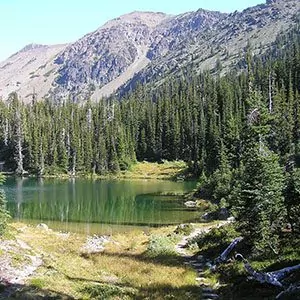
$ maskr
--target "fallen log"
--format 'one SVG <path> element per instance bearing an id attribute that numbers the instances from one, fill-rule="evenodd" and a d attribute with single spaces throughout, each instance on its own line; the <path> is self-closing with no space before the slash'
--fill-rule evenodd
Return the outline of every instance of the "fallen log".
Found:
<path id="1" fill-rule="evenodd" d="M 242 255 L 238 253 L 238 254 L 235 255 L 235 258 L 243 261 L 245 269 L 251 276 L 253 279 L 262 283 L 266 283 L 279 287 L 284 288 L 283 284 L 281 281 L 288 276 L 288 275 L 297 270 L 300 270 L 300 264 L 293 266 L 284 268 L 276 271 L 270 272 L 259 272 L 254 270 L 249 263 Z"/>
<path id="2" fill-rule="evenodd" d="M 236 237 L 225 250 L 216 258 L 215 263 L 216 264 L 218 264 L 226 262 L 228 259 L 228 257 L 229 255 L 239 242 L 243 240 L 243 237 Z"/>
<path id="3" fill-rule="evenodd" d="M 285 297 L 287 295 L 295 292 L 299 293 L 300 291 L 300 286 L 294 285 L 296 284 L 292 284 L 285 290 L 284 290 L 277 295 L 275 299 L 280 299 L 281 297 Z"/>

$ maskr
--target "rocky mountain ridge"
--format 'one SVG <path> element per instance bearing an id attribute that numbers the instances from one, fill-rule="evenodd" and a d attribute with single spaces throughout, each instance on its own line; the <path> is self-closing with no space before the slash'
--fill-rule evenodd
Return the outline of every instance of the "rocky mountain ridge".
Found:
<path id="1" fill-rule="evenodd" d="M 223 74 L 229 69 L 234 68 L 243 53 L 243 49 L 250 43 L 254 53 L 265 51 L 281 31 L 288 30 L 295 22 L 296 17 L 300 11 L 300 2 L 296 0 L 269 0 L 265 3 L 242 11 L 229 14 L 208 11 L 201 9 L 175 16 L 167 15 L 163 13 L 141 12 L 134 12 L 109 21 L 98 29 L 71 44 L 52 46 L 30 44 L 0 64 L 0 96 L 6 98 L 10 92 L 15 91 L 26 101 L 30 101 L 32 95 L 42 98 L 50 98 L 56 100 L 69 97 L 75 101 L 82 101 L 90 98 L 97 100 L 104 96 L 108 96 L 117 91 L 121 94 L 125 91 L 131 89 L 138 83 L 156 82 L 158 84 L 168 76 L 178 76 L 187 71 L 195 74 L 206 69 L 213 70 L 221 66 Z"/>

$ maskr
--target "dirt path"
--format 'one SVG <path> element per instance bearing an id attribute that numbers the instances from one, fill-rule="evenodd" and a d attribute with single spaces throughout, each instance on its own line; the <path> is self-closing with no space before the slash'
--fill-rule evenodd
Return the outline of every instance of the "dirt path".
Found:
<path id="1" fill-rule="evenodd" d="M 197 283 L 202 287 L 203 294 L 202 295 L 202 299 L 206 300 L 217 299 L 220 297 L 219 296 L 214 288 L 205 284 L 205 279 L 203 276 L 203 269 L 207 266 L 208 262 L 206 261 L 204 257 L 196 257 L 193 255 L 188 253 L 187 248 L 189 241 L 200 234 L 209 232 L 212 229 L 218 227 L 223 226 L 229 223 L 228 221 L 222 221 L 216 225 L 205 227 L 197 228 L 192 231 L 188 236 L 184 236 L 180 241 L 175 247 L 177 253 L 181 256 L 185 258 L 185 264 L 192 266 L 196 270 L 198 275 L 196 279 Z"/>

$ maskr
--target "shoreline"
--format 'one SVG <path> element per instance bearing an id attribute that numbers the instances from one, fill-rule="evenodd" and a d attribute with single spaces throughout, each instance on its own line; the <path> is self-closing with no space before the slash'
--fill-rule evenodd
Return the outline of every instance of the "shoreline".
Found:
<path id="1" fill-rule="evenodd" d="M 89 173 L 83 173 L 79 172 L 76 174 L 61 173 L 51 174 L 45 174 L 41 176 L 34 174 L 27 173 L 22 176 L 18 175 L 14 172 L 2 172 L 2 174 L 6 176 L 30 178 L 53 179 L 65 179 L 88 178 L 96 180 L 98 179 L 103 180 L 107 179 L 112 180 L 118 180 L 122 179 L 131 180 L 160 180 L 183 181 L 189 181 L 196 180 L 195 176 L 188 172 L 188 167 L 186 163 L 182 161 L 164 161 L 163 163 L 151 162 L 147 162 L 138 162 L 132 165 L 128 170 L 124 171 L 120 171 L 116 173 L 108 173 L 104 175 L 101 175 Z"/>

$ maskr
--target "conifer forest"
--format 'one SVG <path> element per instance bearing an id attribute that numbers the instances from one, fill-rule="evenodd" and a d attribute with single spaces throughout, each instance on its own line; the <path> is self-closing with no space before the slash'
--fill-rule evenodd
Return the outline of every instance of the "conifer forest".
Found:
<path id="1" fill-rule="evenodd" d="M 287 34 L 280 35 L 267 53 L 260 55 L 253 55 L 250 44 L 244 51 L 238 67 L 224 75 L 220 65 L 212 73 L 190 74 L 187 69 L 182 78 L 168 78 L 161 86 L 137 85 L 134 90 L 120 98 L 114 97 L 95 103 L 88 100 L 80 104 L 65 100 L 56 103 L 34 99 L 25 105 L 14 92 L 8 98 L 0 102 L 0 160 L 5 162 L 4 169 L 21 175 L 27 172 L 41 176 L 45 174 L 69 173 L 74 175 L 78 173 L 103 175 L 128 168 L 137 161 L 161 162 L 165 160 L 182 160 L 188 163 L 190 170 L 200 182 L 199 194 L 229 208 L 236 216 L 240 231 L 249 238 L 249 242 L 257 251 L 279 247 L 278 240 L 283 223 L 289 221 L 295 234 L 299 234 L 300 225 L 300 39 L 299 25 Z"/>

